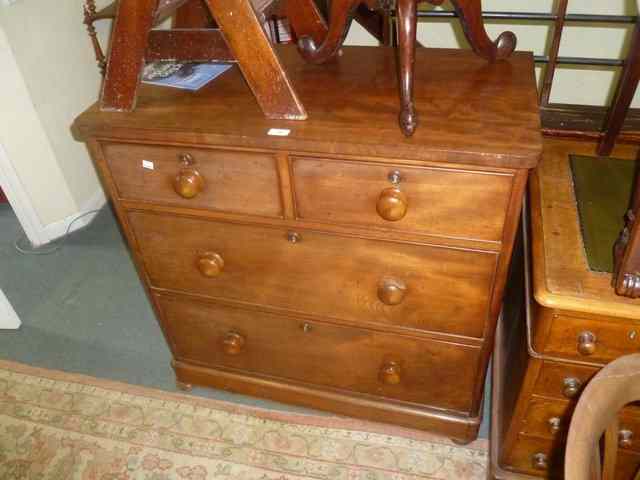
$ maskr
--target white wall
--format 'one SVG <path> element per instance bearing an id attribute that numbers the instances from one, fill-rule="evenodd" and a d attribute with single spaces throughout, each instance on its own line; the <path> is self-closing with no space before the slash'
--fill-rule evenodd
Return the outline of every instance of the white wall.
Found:
<path id="1" fill-rule="evenodd" d="M 0 46 L 4 55 L 0 65 L 2 76 L 10 75 L 14 89 L 12 98 L 3 98 L 0 113 L 0 138 L 25 187 L 44 226 L 63 222 L 90 207 L 98 206 L 104 202 L 104 195 L 85 146 L 71 138 L 70 127 L 74 118 L 97 99 L 100 82 L 99 72 L 93 60 L 93 52 L 83 23 L 82 0 L 19 0 L 13 5 L 0 4 Z M 8 93 L 3 87 L 3 94 Z"/>
<path id="2" fill-rule="evenodd" d="M 556 77 L 551 94 L 551 102 L 593 105 L 608 105 L 619 69 L 613 68 L 591 69 L 562 66 L 556 72 Z M 559 55 L 568 56 L 584 56 L 604 58 L 624 58 L 632 27 L 625 27 L 613 25 L 583 26 L 568 24 L 565 28 Z M 419 24 L 418 39 L 424 45 L 434 47 L 468 48 L 457 19 L 449 20 L 426 19 Z M 503 30 L 509 29 L 515 32 L 518 38 L 518 50 L 531 50 L 536 54 L 543 54 L 549 38 L 549 23 L 533 22 L 523 22 L 515 25 L 503 22 L 490 22 L 487 27 L 490 34 L 495 37 Z M 636 0 L 575 0 L 569 2 L 568 13 L 585 13 L 637 15 Z M 487 11 L 519 11 L 548 13 L 554 11 L 554 0 L 523 0 L 516 2 L 512 0 L 482 0 L 483 9 Z M 354 44 L 370 44 L 371 38 L 363 29 L 356 25 L 349 34 L 348 42 Z M 640 107 L 640 92 L 638 92 L 633 106 Z M 451 5 L 446 1 L 440 9 L 451 10 Z M 425 5 L 421 8 L 434 8 Z"/>

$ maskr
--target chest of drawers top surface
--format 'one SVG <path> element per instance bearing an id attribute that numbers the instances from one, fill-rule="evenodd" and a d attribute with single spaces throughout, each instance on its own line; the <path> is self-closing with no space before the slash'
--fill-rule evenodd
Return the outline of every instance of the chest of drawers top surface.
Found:
<path id="1" fill-rule="evenodd" d="M 92 137 L 216 145 L 347 155 L 458 163 L 490 167 L 528 168 L 536 165 L 542 150 L 532 55 L 518 52 L 508 61 L 489 64 L 468 51 L 436 49 L 418 49 L 416 57 L 416 102 L 421 124 L 412 138 L 405 138 L 396 124 L 399 105 L 395 53 L 393 49 L 378 47 L 345 47 L 339 59 L 332 63 L 318 66 L 305 63 L 294 47 L 285 46 L 278 52 L 310 117 L 305 121 L 268 120 L 262 113 L 236 66 L 196 93 L 160 87 L 142 86 L 134 112 L 101 112 L 96 104 L 79 117 L 74 124 L 74 133 L 80 140 Z M 273 128 L 290 129 L 287 137 L 269 136 L 268 131 Z"/>

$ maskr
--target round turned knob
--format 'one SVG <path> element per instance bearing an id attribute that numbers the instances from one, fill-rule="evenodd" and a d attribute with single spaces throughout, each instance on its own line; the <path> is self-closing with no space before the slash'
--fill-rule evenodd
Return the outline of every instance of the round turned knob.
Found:
<path id="1" fill-rule="evenodd" d="M 577 349 L 580 354 L 586 356 L 592 355 L 596 350 L 596 336 L 592 332 L 588 331 L 583 331 L 578 336 L 578 345 Z"/>
<path id="2" fill-rule="evenodd" d="M 550 417 L 548 421 L 549 430 L 551 434 L 555 435 L 556 434 L 560 431 L 561 427 L 561 419 L 558 417 Z"/>
<path id="3" fill-rule="evenodd" d="M 633 432 L 630 430 L 624 429 L 619 431 L 618 438 L 618 444 L 620 448 L 625 448 L 627 449 L 633 447 Z"/>
<path id="4" fill-rule="evenodd" d="M 537 470 L 547 470 L 548 466 L 548 458 L 546 454 L 542 453 L 535 453 L 532 457 L 532 467 Z"/>
<path id="5" fill-rule="evenodd" d="M 180 156 L 180 161 L 182 165 L 181 169 L 174 179 L 174 189 L 178 195 L 186 199 L 191 199 L 198 195 L 204 188 L 204 179 L 195 166 L 195 162 L 192 156 L 188 154 L 184 154 Z"/>
<path id="6" fill-rule="evenodd" d="M 236 355 L 240 354 L 243 350 L 246 342 L 243 336 L 235 332 L 228 332 L 224 337 L 222 341 L 222 345 L 224 353 L 228 355 Z"/>
<path id="7" fill-rule="evenodd" d="M 211 278 L 218 276 L 223 270 L 224 266 L 224 260 L 219 254 L 211 252 L 206 252 L 199 257 L 197 263 L 198 269 L 202 275 L 206 277 Z"/>
<path id="8" fill-rule="evenodd" d="M 402 219 L 406 215 L 408 207 L 408 200 L 406 194 L 396 187 L 391 187 L 382 191 L 377 202 L 377 212 L 382 218 L 388 221 L 397 221 Z"/>
<path id="9" fill-rule="evenodd" d="M 407 288 L 405 283 L 401 280 L 390 278 L 386 278 L 381 280 L 378 286 L 378 296 L 381 302 L 387 305 L 393 306 L 401 303 L 405 296 Z"/>
<path id="10" fill-rule="evenodd" d="M 382 366 L 379 377 L 381 382 L 387 385 L 398 385 L 401 381 L 401 373 L 399 365 L 395 362 L 391 361 L 392 362 L 387 362 Z"/>
<path id="11" fill-rule="evenodd" d="M 573 377 L 569 377 L 564 379 L 563 386 L 563 394 L 565 397 L 570 399 L 575 397 L 579 392 L 581 385 L 581 383 L 579 379 Z"/>

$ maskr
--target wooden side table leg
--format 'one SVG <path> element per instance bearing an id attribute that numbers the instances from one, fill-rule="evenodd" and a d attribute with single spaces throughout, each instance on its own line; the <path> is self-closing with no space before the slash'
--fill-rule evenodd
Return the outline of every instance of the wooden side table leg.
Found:
<path id="1" fill-rule="evenodd" d="M 604 129 L 604 135 L 598 147 L 598 154 L 602 156 L 609 156 L 614 146 L 615 141 L 620 132 L 632 101 L 640 79 L 640 23 L 637 23 L 633 34 L 633 36 L 622 76 L 618 85 L 615 97 L 607 118 Z"/>
<path id="2" fill-rule="evenodd" d="M 134 109 L 137 91 L 139 85 L 148 39 L 149 31 L 151 30 L 158 0 L 120 0 L 117 13 L 112 32 L 112 41 L 101 99 L 101 110 L 130 111 Z"/>
<path id="3" fill-rule="evenodd" d="M 399 63 L 399 76 L 400 88 L 401 110 L 399 117 L 400 128 L 407 137 L 413 135 L 418 124 L 418 120 L 417 113 L 415 109 L 413 88 L 417 23 L 417 0 L 398 0 L 397 4 Z"/>
<path id="4" fill-rule="evenodd" d="M 460 18 L 467 39 L 475 53 L 491 62 L 509 57 L 516 47 L 517 40 L 515 34 L 509 31 L 503 32 L 494 42 L 490 39 L 486 31 L 482 17 L 482 13 L 481 0 L 451 0 Z"/>
<path id="5" fill-rule="evenodd" d="M 239 67 L 264 113 L 268 118 L 275 119 L 302 120 L 307 118 L 306 112 L 258 20 L 249 0 L 206 0 L 213 17 L 221 29 L 230 48 L 237 60 Z"/>

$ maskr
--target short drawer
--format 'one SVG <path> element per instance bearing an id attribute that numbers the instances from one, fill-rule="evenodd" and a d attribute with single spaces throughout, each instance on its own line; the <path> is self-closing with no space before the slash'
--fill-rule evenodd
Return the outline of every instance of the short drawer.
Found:
<path id="1" fill-rule="evenodd" d="M 550 328 L 541 351 L 542 354 L 605 364 L 623 355 L 640 352 L 640 324 L 628 322 L 623 319 L 610 321 L 604 321 L 561 315 L 553 315 Z"/>
<path id="2" fill-rule="evenodd" d="M 412 233 L 500 242 L 513 181 L 513 175 L 448 168 L 416 167 L 354 163 L 299 157 L 293 157 L 292 164 L 296 203 L 296 212 L 299 218 L 330 223 L 371 226 Z"/>
<path id="3" fill-rule="evenodd" d="M 172 344 L 175 357 L 179 360 L 215 367 L 223 367 L 326 387 L 372 395 L 466 413 L 471 407 L 472 393 L 480 359 L 479 348 L 437 341 L 420 340 L 405 336 L 379 333 L 363 329 L 295 319 L 265 313 L 172 297 L 158 296 L 166 331 Z"/>
<path id="4" fill-rule="evenodd" d="M 545 360 L 535 384 L 533 393 L 537 395 L 569 400 L 576 400 L 588 382 L 599 370 L 598 368 L 582 366 L 573 364 L 556 362 Z"/>
<path id="5" fill-rule="evenodd" d="M 170 205 L 272 217 L 282 217 L 282 205 L 275 157 L 271 154 L 213 149 L 201 149 L 186 147 L 107 143 L 102 146 L 105 158 L 116 187 L 118 196 L 123 199 L 160 203 Z M 179 177 L 179 187 L 175 185 Z"/>
<path id="6" fill-rule="evenodd" d="M 505 469 L 551 479 L 561 480 L 564 476 L 564 459 L 566 445 L 564 439 L 557 438 L 553 440 L 541 439 L 520 434 L 511 452 L 507 452 L 501 465 Z M 615 480 L 628 480 L 633 478 L 640 466 L 640 455 L 627 450 L 618 450 L 615 474 Z"/>
<path id="7" fill-rule="evenodd" d="M 528 408 L 520 430 L 523 435 L 552 439 L 559 437 L 564 439 L 568 433 L 572 415 L 577 402 L 563 401 L 537 397 L 533 396 L 529 402 Z M 619 413 L 619 447 L 624 450 L 634 451 L 640 453 L 640 413 L 636 407 L 627 407 Z"/>
<path id="8" fill-rule="evenodd" d="M 487 320 L 497 254 L 346 237 L 304 230 L 293 231 L 277 228 L 199 220 L 172 216 L 133 212 L 129 216 L 151 283 L 155 287 L 289 310 L 295 312 L 360 323 L 392 325 L 481 338 Z"/>

